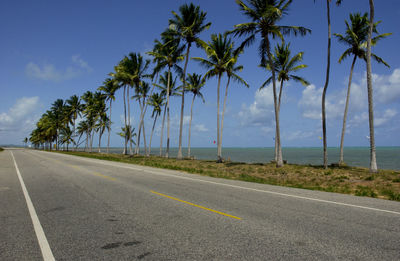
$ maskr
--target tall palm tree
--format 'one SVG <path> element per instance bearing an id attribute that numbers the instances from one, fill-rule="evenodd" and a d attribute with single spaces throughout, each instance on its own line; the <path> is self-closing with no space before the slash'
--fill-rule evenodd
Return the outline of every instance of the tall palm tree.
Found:
<path id="1" fill-rule="evenodd" d="M 162 125 L 161 129 L 160 146 L 160 157 L 162 154 L 162 146 L 165 118 L 166 113 L 167 115 L 167 143 L 165 157 L 169 157 L 170 134 L 170 120 L 169 105 L 169 101 L 171 96 L 176 96 L 180 95 L 178 90 L 182 87 L 180 86 L 176 86 L 176 81 L 177 77 L 173 78 L 172 73 L 169 71 L 165 72 L 164 71 L 164 75 L 161 75 L 159 81 L 160 84 L 156 84 L 157 87 L 161 90 L 161 94 L 165 96 L 166 96 L 166 102 L 164 110 Z"/>
<path id="2" fill-rule="evenodd" d="M 158 116 L 160 116 L 162 109 L 163 104 L 164 106 L 164 97 L 162 94 L 158 93 L 153 93 L 148 102 L 153 108 L 153 111 L 151 117 L 155 119 L 154 120 L 151 134 L 149 143 L 149 147 L 148 151 L 147 156 L 150 156 L 151 152 L 151 146 L 153 134 Z"/>
<path id="3" fill-rule="evenodd" d="M 186 91 L 193 93 L 193 97 L 191 106 L 191 110 L 189 126 L 188 141 L 188 158 L 190 158 L 190 152 L 191 146 L 190 148 L 191 131 L 191 127 L 193 111 L 193 107 L 195 99 L 197 96 L 201 98 L 204 104 L 205 100 L 203 95 L 201 92 L 202 87 L 204 86 L 206 81 L 205 80 L 202 76 L 195 73 L 192 74 L 188 74 L 187 80 L 186 80 L 188 84 L 187 83 Z"/>
<path id="4" fill-rule="evenodd" d="M 343 119 L 343 123 L 342 130 L 340 146 L 340 157 L 339 164 L 344 164 L 343 153 L 344 137 L 345 133 L 348 108 L 352 80 L 352 76 L 357 57 L 366 61 L 366 46 L 368 37 L 369 25 L 369 21 L 367 12 L 362 17 L 360 13 L 355 14 L 350 14 L 350 19 L 351 25 L 345 20 L 346 28 L 346 32 L 344 36 L 340 34 L 334 34 L 338 39 L 341 42 L 350 47 L 340 56 L 339 60 L 339 64 L 346 58 L 351 55 L 353 55 L 353 60 L 351 66 L 348 85 L 345 107 Z M 372 45 L 374 45 L 380 40 L 392 34 L 390 33 L 378 35 L 371 39 Z M 383 59 L 371 53 L 372 58 L 373 58 L 379 63 L 383 63 L 385 66 L 390 67 Z M 376 28 L 380 21 L 374 24 L 373 32 L 377 34 L 378 33 Z"/>
<path id="5" fill-rule="evenodd" d="M 130 102 L 129 89 L 138 86 L 144 77 L 149 77 L 146 73 L 150 62 L 150 60 L 144 60 L 141 54 L 135 53 L 129 53 L 127 57 L 126 55 L 115 68 L 115 73 L 111 73 L 110 76 L 115 77 L 117 81 L 119 81 L 122 86 L 124 86 L 124 105 L 125 125 L 125 129 L 129 125 L 131 125 L 130 118 Z M 127 152 L 127 143 L 129 142 L 130 146 L 130 154 L 132 154 L 132 142 L 125 140 L 125 145 L 124 154 L 128 153 Z M 126 117 L 126 106 L 128 109 L 128 114 Z"/>
<path id="6" fill-rule="evenodd" d="M 211 40 L 207 43 L 203 43 L 202 46 L 205 51 L 207 55 L 208 59 L 197 57 L 191 58 L 200 62 L 200 64 L 208 70 L 204 76 L 204 80 L 213 77 L 218 77 L 217 92 L 217 143 L 218 147 L 217 152 L 217 162 L 222 162 L 222 152 L 220 138 L 220 87 L 221 79 L 223 75 L 227 70 L 231 63 L 233 63 L 235 59 L 232 54 L 235 52 L 233 43 L 232 43 L 231 39 L 226 36 L 228 35 L 217 34 L 211 34 Z"/>
<path id="7" fill-rule="evenodd" d="M 84 150 L 85 150 L 85 152 L 88 147 L 88 141 L 89 125 L 87 120 L 84 120 L 80 121 L 77 127 L 77 133 L 79 136 L 78 141 L 76 143 L 75 149 L 77 149 L 80 144 L 79 143 L 80 140 L 84 133 L 85 135 L 86 133 L 86 137 L 84 141 L 85 141 L 85 145 Z"/>
<path id="8" fill-rule="evenodd" d="M 328 166 L 327 145 L 326 123 L 326 113 L 325 106 L 326 94 L 329 82 L 330 70 L 330 64 L 331 42 L 331 31 L 330 10 L 330 4 L 331 0 L 326 0 L 327 12 L 328 35 L 327 57 L 326 77 L 322 95 L 322 120 L 323 142 L 323 163 L 325 170 Z M 337 6 L 341 4 L 342 0 L 337 0 L 336 2 Z"/>
<path id="9" fill-rule="evenodd" d="M 76 119 L 81 116 L 81 113 L 83 109 L 83 105 L 81 103 L 80 97 L 76 95 L 72 95 L 67 101 L 66 99 L 66 103 L 69 107 L 69 110 L 71 114 L 73 122 L 73 127 L 72 134 L 74 138 L 76 135 Z"/>
<path id="10" fill-rule="evenodd" d="M 141 112 L 140 117 L 142 119 L 144 118 L 146 101 L 148 94 L 150 90 L 150 85 L 146 82 L 142 81 L 139 85 L 135 87 L 135 95 L 131 97 L 134 98 L 138 101 Z M 144 125 L 144 121 L 143 123 L 141 119 L 141 123 L 139 124 L 139 128 L 136 145 L 136 153 L 139 154 L 140 152 L 140 144 L 140 140 L 141 132 L 143 129 L 143 138 L 144 142 L 145 154 L 147 154 L 147 147 L 146 143 Z"/>
<path id="11" fill-rule="evenodd" d="M 103 134 L 106 129 L 109 131 L 110 131 L 110 127 L 111 123 L 109 118 L 108 118 L 105 109 L 104 111 L 100 113 L 100 116 L 96 125 L 96 129 L 98 133 L 99 138 L 98 149 L 99 154 L 101 151 L 101 139 Z"/>
<path id="12" fill-rule="evenodd" d="M 115 93 L 120 87 L 117 80 L 113 78 L 106 78 L 102 86 L 99 87 L 98 90 L 103 92 L 106 98 L 106 101 L 109 100 L 109 118 L 108 116 L 109 123 L 108 134 L 107 149 L 107 153 L 109 153 L 110 137 L 111 130 L 111 126 L 112 120 L 111 122 L 112 105 L 112 101 L 115 101 Z"/>
<path id="13" fill-rule="evenodd" d="M 164 110 L 164 114 L 161 133 L 160 150 L 160 156 L 162 155 L 163 133 L 164 124 L 165 116 L 166 111 L 168 111 L 167 136 L 167 145 L 166 156 L 168 158 L 170 137 L 169 132 L 170 128 L 169 113 L 169 96 L 171 87 L 171 83 L 172 77 L 171 72 L 172 68 L 178 75 L 182 75 L 182 68 L 177 64 L 185 58 L 182 54 L 185 46 L 180 46 L 180 38 L 176 38 L 176 32 L 171 29 L 166 29 L 161 35 L 161 42 L 157 40 L 155 42 L 155 46 L 153 52 L 149 52 L 148 54 L 153 56 L 155 61 L 158 63 L 154 70 L 158 72 L 167 66 L 168 70 L 165 74 L 171 77 L 165 76 L 162 80 L 160 76 L 160 83 L 164 83 L 166 87 L 165 91 L 166 95 L 166 109 Z M 163 81 L 166 79 L 168 81 Z"/>
<path id="14" fill-rule="evenodd" d="M 299 70 L 307 67 L 307 65 L 301 64 L 303 57 L 303 51 L 291 57 L 290 43 L 286 45 L 284 43 L 276 45 L 274 55 L 272 56 L 275 72 L 278 75 L 277 80 L 280 82 L 280 86 L 278 98 L 278 114 L 280 114 L 281 100 L 282 95 L 283 85 L 285 81 L 293 80 L 300 83 L 305 86 L 309 85 L 308 81 L 301 77 L 293 74 Z M 277 139 L 275 139 L 275 161 L 277 161 L 277 155 L 282 154 L 281 150 L 281 144 L 277 144 Z M 272 76 L 271 76 L 261 85 L 260 90 L 272 82 Z M 261 66 L 271 72 L 271 68 L 268 63 L 266 64 L 261 64 Z"/>
<path id="15" fill-rule="evenodd" d="M 69 126 L 64 126 L 60 131 L 60 139 L 62 144 L 67 144 L 67 152 L 69 149 L 69 144 L 70 144 L 75 142 L 73 138 L 73 133 Z"/>
<path id="16" fill-rule="evenodd" d="M 59 133 L 61 128 L 63 124 L 64 112 L 64 101 L 61 99 L 57 99 L 52 105 L 51 109 L 54 115 L 55 121 L 55 125 L 57 133 L 56 136 L 56 150 L 59 150 Z"/>
<path id="17" fill-rule="evenodd" d="M 127 77 L 124 72 L 124 63 L 128 62 L 126 57 L 124 57 L 119 63 L 118 65 L 114 67 L 114 72 L 109 73 L 109 77 L 110 76 L 118 83 L 119 87 L 119 90 L 122 86 L 123 88 L 123 94 L 124 114 L 124 123 L 125 129 L 128 125 L 127 121 L 127 117 L 126 98 L 126 92 L 128 81 Z M 125 156 L 127 153 L 127 146 L 128 142 L 125 138 L 124 142 L 124 146 L 123 153 Z"/>
<path id="18" fill-rule="evenodd" d="M 374 22 L 374 0 L 369 0 L 370 11 L 370 15 L 369 28 L 367 42 L 367 79 L 368 101 L 369 120 L 370 138 L 370 172 L 377 173 L 378 169 L 376 159 L 375 139 L 374 134 L 374 125 L 373 102 L 373 97 L 372 80 L 371 53 L 372 37 Z"/>
<path id="19" fill-rule="evenodd" d="M 241 45 L 244 47 L 250 45 L 255 41 L 257 35 L 261 35 L 261 41 L 259 47 L 259 51 L 261 58 L 261 64 L 265 63 L 267 60 L 270 65 L 272 74 L 273 91 L 274 101 L 276 136 L 278 147 L 280 143 L 280 131 L 276 88 L 274 63 L 272 59 L 270 37 L 274 38 L 277 37 L 283 41 L 283 35 L 292 34 L 296 35 L 299 34 L 303 36 L 312 31 L 309 29 L 297 26 L 286 26 L 277 24 L 288 11 L 288 7 L 292 2 L 292 0 L 249 0 L 246 5 L 244 1 L 236 0 L 236 1 L 244 15 L 251 19 L 251 22 L 239 24 L 235 26 L 235 29 L 230 32 L 237 36 L 248 36 Z M 282 154 L 278 153 L 277 157 L 276 166 L 279 167 L 283 166 Z M 264 57 L 267 53 L 268 60 Z"/>
<path id="20" fill-rule="evenodd" d="M 177 158 L 182 159 L 183 158 L 182 149 L 182 131 L 183 125 L 184 103 L 184 94 L 186 86 L 186 72 L 189 58 L 189 54 L 191 46 L 194 42 L 198 45 L 202 42 L 199 37 L 200 33 L 211 26 L 211 23 L 206 23 L 206 12 L 200 11 L 200 6 L 195 6 L 192 2 L 190 5 L 186 4 L 182 5 L 179 9 L 180 15 L 173 11 L 174 18 L 169 20 L 170 28 L 174 30 L 179 38 L 185 42 L 186 52 L 185 58 L 185 62 L 182 79 L 183 79 L 183 86 L 181 94 L 182 95 L 181 110 L 180 122 L 179 137 L 179 146 Z"/>
<path id="21" fill-rule="evenodd" d="M 223 129 L 224 125 L 224 119 L 226 108 L 228 94 L 228 90 L 230 83 L 231 79 L 238 83 L 243 85 L 249 88 L 249 84 L 243 79 L 238 75 L 236 73 L 243 70 L 243 66 L 241 65 L 236 65 L 238 57 L 242 52 L 244 50 L 241 48 L 235 50 L 232 54 L 232 58 L 229 60 L 232 61 L 228 63 L 226 69 L 226 73 L 228 78 L 227 83 L 225 89 L 225 94 L 223 107 L 221 123 L 220 138 L 220 143 L 222 148 Z"/>
<path id="22" fill-rule="evenodd" d="M 150 60 L 145 60 L 140 53 L 129 53 L 127 63 L 125 63 L 124 71 L 128 81 L 128 85 L 132 88 L 139 89 L 143 79 L 150 76 L 146 73 L 150 63 Z M 130 125 L 130 114 L 129 101 L 128 104 L 128 125 Z M 139 133 L 141 127 L 143 123 L 143 118 L 141 116 L 139 126 Z M 138 152 L 139 141 L 136 145 L 136 155 Z M 130 142 L 130 150 L 132 150 L 132 142 Z M 129 100 L 129 92 L 128 94 L 128 102 Z"/>

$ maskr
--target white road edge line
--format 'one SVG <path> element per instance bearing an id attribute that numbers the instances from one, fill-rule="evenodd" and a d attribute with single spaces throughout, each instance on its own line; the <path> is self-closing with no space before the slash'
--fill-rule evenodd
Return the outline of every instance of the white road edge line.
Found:
<path id="1" fill-rule="evenodd" d="M 34 207 L 27 190 L 21 175 L 14 156 L 12 152 L 10 151 L 11 154 L 13 159 L 16 170 L 22 189 L 24 195 L 26 200 L 27 205 L 32 221 L 34 228 L 38 241 L 42 253 L 43 259 L 45 261 L 51 261 L 55 260 L 44 232 L 37 215 Z"/>
<path id="2" fill-rule="evenodd" d="M 84 158 L 77 156 L 73 157 L 82 161 L 93 162 L 99 163 L 104 165 L 117 167 L 141 171 L 154 174 L 189 180 L 196 181 L 224 186 L 236 188 L 264 193 L 282 196 L 301 199 L 306 200 L 319 202 L 337 205 L 350 207 L 369 210 L 387 213 L 393 214 L 400 215 L 400 212 L 376 208 L 357 205 L 345 203 L 334 201 L 326 200 L 295 195 L 278 192 L 257 189 L 228 184 L 199 179 L 187 177 L 164 173 L 152 170 L 146 170 L 146 169 L 122 165 L 109 163 L 101 160 L 95 160 Z M 69 155 L 58 154 L 64 156 L 71 156 Z"/>

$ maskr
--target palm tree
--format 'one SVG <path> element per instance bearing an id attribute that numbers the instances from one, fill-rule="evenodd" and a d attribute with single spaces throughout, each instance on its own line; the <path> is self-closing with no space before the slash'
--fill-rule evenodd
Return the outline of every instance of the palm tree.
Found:
<path id="1" fill-rule="evenodd" d="M 112 105 L 112 101 L 115 101 L 115 93 L 120 87 L 117 80 L 113 78 L 108 78 L 103 82 L 103 86 L 101 86 L 97 89 L 103 92 L 106 98 L 106 102 L 108 99 L 110 104 L 109 106 L 110 110 L 109 111 L 109 115 L 108 119 L 109 121 L 108 134 L 107 149 L 107 153 L 109 153 L 110 138 L 111 128 L 111 123 L 112 123 L 111 119 Z"/>
<path id="2" fill-rule="evenodd" d="M 357 57 L 366 61 L 366 46 L 368 37 L 369 25 L 369 21 L 367 12 L 362 17 L 360 13 L 355 14 L 350 14 L 350 19 L 351 25 L 345 20 L 346 27 L 346 31 L 345 36 L 338 34 L 334 34 L 338 39 L 341 42 L 349 46 L 341 56 L 339 59 L 339 63 L 346 58 L 351 55 L 353 55 L 353 60 L 351 66 L 348 85 L 345 108 L 344 112 L 340 148 L 340 157 L 339 164 L 344 164 L 343 155 L 343 149 L 344 139 L 348 109 L 353 71 Z M 392 34 L 387 32 L 386 34 L 376 35 L 371 41 L 372 45 L 374 45 L 380 40 Z M 371 53 L 372 58 L 374 58 L 378 63 L 382 63 L 388 67 L 390 67 L 383 59 Z M 377 25 L 381 22 L 374 23 L 373 32 L 377 34 L 378 33 L 376 29 Z"/>
<path id="3" fill-rule="evenodd" d="M 369 28 L 367 42 L 367 79 L 368 101 L 369 118 L 370 140 L 370 172 L 377 173 L 378 169 L 376 159 L 375 139 L 374 134 L 374 125 L 373 102 L 373 97 L 372 80 L 371 55 L 372 36 L 374 24 L 374 0 L 369 0 L 370 11 L 370 15 Z"/>
<path id="4" fill-rule="evenodd" d="M 150 85 L 146 82 L 142 81 L 135 89 L 135 95 L 131 97 L 134 98 L 138 101 L 141 112 L 140 117 L 142 120 L 144 117 L 145 111 L 146 99 L 150 90 Z M 144 125 L 144 121 L 143 123 L 141 119 L 141 123 L 139 125 L 139 130 L 137 138 L 136 147 L 136 154 L 139 154 L 140 146 L 140 142 L 141 130 L 143 130 L 143 138 L 144 142 L 145 154 L 147 154 L 147 147 L 146 143 Z"/>
<path id="5" fill-rule="evenodd" d="M 171 96 L 176 96 L 180 95 L 178 90 L 182 87 L 180 86 L 176 86 L 176 76 L 174 80 L 172 80 L 172 73 L 168 71 L 169 72 L 164 72 L 164 75 L 161 75 L 159 81 L 160 84 L 156 84 L 157 87 L 161 90 L 161 94 L 167 97 L 166 100 L 167 100 L 165 105 L 162 124 L 161 130 L 160 145 L 160 157 L 162 154 L 162 147 L 163 135 L 165 119 L 165 115 L 167 112 L 167 141 L 166 152 L 165 157 L 169 157 L 170 134 L 170 123 L 169 104 L 169 100 Z"/>
<path id="6" fill-rule="evenodd" d="M 220 138 L 220 143 L 222 148 L 223 126 L 224 128 L 224 119 L 226 108 L 227 99 L 228 93 L 228 89 L 230 82 L 231 78 L 232 79 L 236 82 L 241 84 L 249 88 L 249 84 L 243 79 L 238 75 L 235 73 L 243 70 L 243 66 L 241 65 L 236 66 L 236 64 L 238 57 L 242 52 L 242 48 L 238 48 L 240 49 L 236 49 L 232 54 L 232 57 L 226 68 L 226 73 L 228 78 L 225 90 L 225 94 L 223 108 L 221 123 Z"/>
<path id="7" fill-rule="evenodd" d="M 149 76 L 146 72 L 150 64 L 150 60 L 144 60 L 143 56 L 139 53 L 129 53 L 127 62 L 124 69 L 128 81 L 128 85 L 132 88 L 139 89 L 143 79 L 149 77 Z M 129 97 L 129 92 L 128 94 L 128 125 L 130 125 L 130 118 Z M 141 114 L 139 126 L 139 133 L 143 122 L 143 118 L 144 116 L 142 112 Z M 135 153 L 137 154 L 138 152 L 139 141 L 136 145 Z M 130 149 L 132 155 L 132 142 L 130 142 Z M 128 90 L 129 91 L 129 87 Z"/>
<path id="8" fill-rule="evenodd" d="M 166 109 L 164 110 L 164 114 L 161 132 L 160 151 L 160 156 L 162 155 L 163 133 L 164 124 L 165 116 L 166 111 L 168 111 L 167 136 L 167 145 L 166 156 L 168 158 L 170 137 L 169 132 L 170 128 L 169 113 L 169 96 L 171 92 L 170 90 L 172 85 L 171 82 L 172 78 L 171 71 L 172 68 L 178 75 L 182 75 L 182 70 L 178 63 L 184 59 L 182 53 L 184 50 L 184 46 L 180 46 L 180 38 L 175 38 L 175 31 L 168 29 L 161 34 L 161 38 L 162 42 L 155 40 L 155 46 L 153 52 L 149 52 L 148 54 L 153 56 L 155 61 L 157 62 L 157 66 L 155 67 L 154 71 L 158 72 L 162 69 L 166 67 L 168 68 L 164 78 L 160 77 L 160 82 L 166 87 L 165 91 L 166 95 Z M 166 76 L 170 74 L 170 77 Z M 157 84 L 153 85 L 157 87 Z"/>
<path id="9" fill-rule="evenodd" d="M 290 33 L 304 35 L 311 32 L 309 29 L 297 26 L 283 26 L 277 24 L 287 12 L 289 6 L 292 2 L 292 0 L 249 0 L 247 4 L 240 0 L 236 0 L 236 1 L 244 15 L 251 19 L 251 22 L 239 24 L 235 26 L 235 29 L 230 32 L 237 36 L 247 35 L 248 36 L 241 45 L 243 47 L 250 45 L 254 42 L 258 33 L 261 37 L 261 41 L 259 47 L 259 51 L 261 58 L 261 64 L 266 63 L 266 59 L 265 54 L 267 54 L 269 64 L 270 64 L 272 75 L 274 101 L 276 136 L 278 147 L 280 143 L 279 117 L 278 113 L 275 76 L 275 71 L 270 48 L 270 37 L 274 38 L 279 37 L 283 42 L 283 35 L 290 34 Z M 279 167 L 283 166 L 282 155 L 278 152 L 276 166 Z"/>
<path id="10" fill-rule="evenodd" d="M 129 125 L 125 127 L 121 127 L 121 132 L 117 133 L 120 136 L 132 143 L 135 144 L 134 138 L 136 135 L 135 131 L 134 133 L 135 128 L 131 128 L 133 127 Z"/>
<path id="11" fill-rule="evenodd" d="M 306 65 L 298 63 L 302 62 L 304 52 L 300 52 L 292 57 L 291 58 L 290 43 L 286 45 L 283 42 L 280 46 L 279 43 L 275 48 L 275 52 L 272 57 L 275 70 L 275 72 L 278 76 L 277 79 L 280 83 L 280 86 L 278 98 L 278 114 L 280 114 L 281 99 L 282 95 L 283 85 L 285 81 L 293 80 L 300 83 L 305 86 L 309 85 L 308 81 L 301 77 L 291 73 L 297 72 L 299 70 L 308 67 Z M 277 161 L 277 155 L 280 154 L 282 155 L 281 148 L 281 144 L 277 144 L 277 139 L 275 139 L 275 161 Z M 272 75 L 261 85 L 260 90 L 272 82 Z M 261 64 L 261 67 L 265 68 L 266 70 L 271 71 L 271 68 L 268 63 L 266 64 Z"/>
<path id="12" fill-rule="evenodd" d="M 76 145 L 75 150 L 80 144 L 80 140 L 83 134 L 86 134 L 85 142 L 85 146 L 84 151 L 85 149 L 85 152 L 88 147 L 88 138 L 89 128 L 90 130 L 89 125 L 87 120 L 84 120 L 80 121 L 77 127 L 77 133 L 79 136 L 77 143 L 76 141 Z"/>
<path id="13" fill-rule="evenodd" d="M 119 87 L 118 89 L 122 87 L 123 85 L 123 93 L 124 113 L 124 125 L 126 129 L 127 125 L 126 101 L 126 92 L 128 81 L 128 80 L 124 72 L 124 64 L 128 58 L 124 57 L 124 59 L 120 61 L 118 65 L 114 67 L 114 72 L 109 73 L 109 74 L 114 80 L 118 82 Z M 126 155 L 127 153 L 127 146 L 128 142 L 126 139 L 124 142 L 124 147 L 123 154 Z"/>
<path id="14" fill-rule="evenodd" d="M 76 120 L 78 116 L 81 116 L 81 113 L 83 109 L 83 105 L 81 104 L 80 97 L 76 95 L 72 95 L 67 101 L 66 99 L 66 103 L 69 107 L 69 109 L 73 122 L 73 128 L 72 133 L 73 131 L 73 137 L 77 136 L 76 135 Z"/>
<path id="15" fill-rule="evenodd" d="M 51 109 L 54 115 L 55 121 L 55 127 L 57 131 L 56 138 L 56 150 L 60 149 L 59 148 L 59 133 L 63 123 L 64 109 L 64 101 L 61 99 L 57 99 L 52 105 Z"/>
<path id="16" fill-rule="evenodd" d="M 147 156 L 150 156 L 151 152 L 151 146 L 153 134 L 156 123 L 158 116 L 160 116 L 162 109 L 163 104 L 164 106 L 164 96 L 161 94 L 157 93 L 153 93 L 148 102 L 153 108 L 153 111 L 151 117 L 155 119 L 154 120 L 151 134 L 150 138 L 149 147 L 148 151 Z"/>
<path id="17" fill-rule="evenodd" d="M 193 97 L 191 106 L 191 110 L 189 126 L 188 141 L 188 158 L 190 158 L 190 149 L 191 149 L 190 145 L 191 131 L 191 127 L 193 111 L 193 107 L 195 99 L 198 95 L 202 100 L 204 104 L 205 100 L 204 97 L 201 91 L 202 87 L 204 86 L 206 81 L 205 80 L 202 76 L 195 73 L 191 74 L 188 74 L 187 81 L 188 84 L 186 88 L 186 91 L 193 93 Z"/>
<path id="18" fill-rule="evenodd" d="M 103 134 L 106 129 L 109 131 L 110 131 L 110 127 L 111 123 L 109 118 L 107 117 L 106 112 L 107 111 L 103 111 L 100 115 L 100 116 L 96 125 L 96 130 L 99 134 L 98 152 L 100 153 L 101 151 L 101 139 Z"/>
<path id="19" fill-rule="evenodd" d="M 184 103 L 184 94 L 186 86 L 186 74 L 187 66 L 189 58 L 189 54 L 191 46 L 194 42 L 198 45 L 202 42 L 199 38 L 199 34 L 203 31 L 211 26 L 211 23 L 205 23 L 206 17 L 207 12 L 200 11 L 200 6 L 195 6 L 192 2 L 190 5 L 185 4 L 179 7 L 180 15 L 173 11 L 174 18 L 169 20 L 170 28 L 176 32 L 177 36 L 185 42 L 186 52 L 184 69 L 182 78 L 183 80 L 183 86 L 181 94 L 182 95 L 181 110 L 180 124 L 179 137 L 179 146 L 177 158 L 182 159 L 183 158 L 182 149 L 182 131 L 183 125 Z"/>
<path id="20" fill-rule="evenodd" d="M 64 144 L 66 143 L 67 145 L 67 152 L 69 149 L 69 144 L 74 143 L 75 143 L 74 139 L 73 138 L 73 133 L 69 126 L 64 126 L 60 131 L 60 135 L 61 143 Z"/>
<path id="21" fill-rule="evenodd" d="M 213 34 L 211 36 L 211 41 L 202 45 L 208 57 L 208 59 L 198 57 L 194 57 L 193 59 L 199 61 L 202 66 L 208 70 L 204 76 L 204 80 L 215 76 L 218 78 L 217 91 L 217 143 L 218 147 L 217 152 L 217 162 L 222 162 L 222 149 L 220 130 L 220 87 L 221 79 L 224 73 L 227 72 L 228 68 L 233 68 L 232 64 L 236 62 L 237 58 L 237 55 L 232 55 L 238 51 L 234 51 L 234 46 L 230 38 L 227 38 L 227 35 L 217 34 L 219 35 Z M 233 74 L 233 70 L 231 70 L 231 77 Z"/>
<path id="22" fill-rule="evenodd" d="M 27 146 L 28 141 L 29 141 L 27 137 L 26 136 L 23 140 L 24 145 L 25 143 L 25 149 Z"/>
<path id="23" fill-rule="evenodd" d="M 326 123 L 326 112 L 325 107 L 326 93 L 329 82 L 330 68 L 330 63 L 331 41 L 331 32 L 330 11 L 330 4 L 331 0 L 326 0 L 327 12 L 328 35 L 327 57 L 327 60 L 326 77 L 322 95 L 322 120 L 323 142 L 323 163 L 325 170 L 328 166 L 327 145 Z M 342 1 L 342 0 L 337 0 L 335 4 L 340 5 Z"/>

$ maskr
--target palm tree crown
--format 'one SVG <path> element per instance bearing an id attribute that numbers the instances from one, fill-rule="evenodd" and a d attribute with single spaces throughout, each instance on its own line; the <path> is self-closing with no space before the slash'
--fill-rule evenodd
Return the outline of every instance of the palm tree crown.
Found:
<path id="1" fill-rule="evenodd" d="M 249 0 L 247 4 L 240 0 L 236 0 L 236 2 L 240 7 L 240 9 L 246 17 L 250 18 L 251 22 L 235 25 L 235 29 L 229 32 L 234 34 L 236 36 L 248 36 L 242 44 L 242 47 L 251 45 L 255 40 L 258 33 L 262 38 L 259 47 L 259 51 L 261 58 L 261 63 L 265 63 L 267 51 L 267 37 L 271 35 L 273 39 L 277 37 L 283 40 L 283 35 L 293 34 L 296 36 L 297 34 L 304 35 L 311 32 L 308 28 L 297 26 L 276 25 L 287 13 L 289 5 L 292 3 L 292 0 Z"/>
<path id="2" fill-rule="evenodd" d="M 341 34 L 334 34 L 340 42 L 350 47 L 345 50 L 339 59 L 339 63 L 346 58 L 351 55 L 358 56 L 356 57 L 366 61 L 366 51 L 368 35 L 369 27 L 369 23 L 368 14 L 361 15 L 360 13 L 350 14 L 350 24 L 345 20 L 346 28 L 346 32 L 344 36 Z M 392 34 L 390 33 L 384 33 L 386 34 L 381 34 L 374 37 L 371 40 L 372 45 L 376 45 L 378 41 Z M 383 59 L 371 53 L 371 57 L 379 63 L 383 63 L 385 66 L 390 67 Z M 377 25 L 381 22 L 379 21 L 373 24 L 373 33 L 378 34 Z"/>
<path id="3" fill-rule="evenodd" d="M 273 60 L 275 71 L 278 75 L 277 79 L 279 82 L 293 80 L 299 82 L 305 86 L 309 85 L 310 83 L 302 77 L 293 74 L 291 73 L 296 72 L 299 70 L 307 67 L 307 65 L 298 63 L 302 62 L 304 52 L 300 52 L 292 57 L 291 58 L 290 43 L 286 45 L 283 43 L 275 47 L 275 52 L 273 56 Z M 270 84 L 272 80 L 272 75 L 261 85 L 260 89 L 264 88 L 266 85 Z M 261 64 L 260 66 L 265 68 L 269 71 L 271 71 L 271 68 L 268 63 L 266 64 Z"/>

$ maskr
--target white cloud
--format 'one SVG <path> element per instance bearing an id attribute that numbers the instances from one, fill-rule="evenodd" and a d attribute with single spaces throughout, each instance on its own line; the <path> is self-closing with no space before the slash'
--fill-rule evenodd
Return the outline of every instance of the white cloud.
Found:
<path id="1" fill-rule="evenodd" d="M 26 69 L 26 74 L 31 77 L 43 80 L 59 81 L 62 77 L 61 73 L 57 71 L 53 65 L 49 64 L 44 65 L 41 67 L 38 65 L 32 62 L 31 62 L 27 64 Z"/>
<path id="2" fill-rule="evenodd" d="M 374 92 L 374 97 L 378 102 L 383 103 L 389 103 L 394 102 L 400 100 L 400 68 L 396 68 L 391 75 L 375 75 L 373 83 Z M 365 82 L 366 84 L 366 79 Z"/>
<path id="3" fill-rule="evenodd" d="M 23 97 L 17 100 L 15 104 L 6 112 L 0 113 L 0 143 L 20 143 L 20 139 L 28 135 L 30 131 L 34 128 L 35 124 L 39 117 L 38 109 L 40 108 L 39 97 L 35 96 L 36 97 Z"/>
<path id="4" fill-rule="evenodd" d="M 190 120 L 190 116 L 184 116 L 183 119 L 183 125 L 185 125 L 189 124 Z"/>
<path id="5" fill-rule="evenodd" d="M 195 124 L 193 130 L 196 132 L 207 132 L 209 129 L 204 126 L 206 125 L 202 124 Z"/>
<path id="6" fill-rule="evenodd" d="M 71 57 L 72 65 L 69 66 L 64 70 L 57 69 L 53 64 L 45 64 L 41 66 L 33 62 L 27 63 L 25 70 L 26 74 L 30 77 L 48 81 L 54 81 L 56 82 L 70 79 L 75 78 L 81 75 L 86 72 L 87 73 L 91 72 L 92 68 L 88 64 L 87 62 L 82 59 L 79 55 L 75 55 Z"/>
<path id="7" fill-rule="evenodd" d="M 78 66 L 79 67 L 86 70 L 87 72 L 91 72 L 92 70 L 92 69 L 88 64 L 88 63 L 81 58 L 80 55 L 73 55 L 72 58 L 72 62 Z"/>
<path id="8" fill-rule="evenodd" d="M 291 141 L 296 140 L 294 141 L 302 140 L 313 137 L 315 137 L 319 134 L 318 131 L 298 131 L 300 130 L 292 132 L 283 135 L 283 136 L 285 140 Z"/>
<path id="9" fill-rule="evenodd" d="M 378 113 L 376 117 L 375 118 L 374 123 L 375 127 L 379 127 L 384 125 L 388 123 L 397 115 L 397 111 L 393 109 L 387 109 L 382 113 Z"/>
<path id="10" fill-rule="evenodd" d="M 248 106 L 243 103 L 242 108 L 238 115 L 241 125 L 246 126 L 261 126 L 270 123 L 274 118 L 274 103 L 273 99 L 272 86 L 267 87 L 262 89 L 255 92 L 254 102 Z"/>

